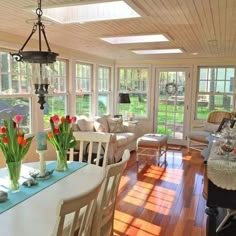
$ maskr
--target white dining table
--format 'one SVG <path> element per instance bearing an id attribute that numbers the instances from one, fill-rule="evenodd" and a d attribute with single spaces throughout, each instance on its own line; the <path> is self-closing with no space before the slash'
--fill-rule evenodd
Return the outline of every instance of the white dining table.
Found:
<path id="1" fill-rule="evenodd" d="M 104 169 L 96 165 L 88 164 L 50 186 L 46 188 L 20 203 L 0 214 L 0 236 L 51 236 L 55 227 L 59 206 L 59 200 L 72 197 L 88 191 L 101 183 L 104 177 Z M 37 163 L 26 163 L 27 167 L 32 167 L 37 169 L 39 164 Z M 7 174 L 6 168 L 2 168 L 0 171 L 0 177 Z"/>

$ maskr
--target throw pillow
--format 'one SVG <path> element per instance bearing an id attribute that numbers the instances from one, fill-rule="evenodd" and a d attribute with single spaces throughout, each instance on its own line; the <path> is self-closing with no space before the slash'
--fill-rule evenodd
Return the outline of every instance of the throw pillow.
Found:
<path id="1" fill-rule="evenodd" d="M 113 133 L 120 133 L 125 131 L 123 124 L 123 119 L 121 118 L 110 118 L 112 119 L 108 119 L 108 123 L 110 132 Z"/>
<path id="2" fill-rule="evenodd" d="M 106 130 L 103 124 L 100 123 L 96 121 L 94 123 L 94 127 L 96 132 L 106 132 Z"/>
<path id="3" fill-rule="evenodd" d="M 110 115 L 103 115 L 102 117 L 98 117 L 94 120 L 100 123 L 104 126 L 105 130 L 105 132 L 109 132 L 109 128 L 107 119 L 110 118 Z"/>
<path id="4" fill-rule="evenodd" d="M 81 132 L 82 131 L 94 131 L 93 123 L 94 122 L 85 118 L 80 118 L 77 120 L 77 124 Z"/>

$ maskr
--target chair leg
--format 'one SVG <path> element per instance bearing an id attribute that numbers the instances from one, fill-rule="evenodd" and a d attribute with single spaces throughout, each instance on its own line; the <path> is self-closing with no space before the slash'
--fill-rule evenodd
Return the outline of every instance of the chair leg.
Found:
<path id="1" fill-rule="evenodd" d="M 188 154 L 190 151 L 190 140 L 191 139 L 187 138 L 187 148 Z"/>

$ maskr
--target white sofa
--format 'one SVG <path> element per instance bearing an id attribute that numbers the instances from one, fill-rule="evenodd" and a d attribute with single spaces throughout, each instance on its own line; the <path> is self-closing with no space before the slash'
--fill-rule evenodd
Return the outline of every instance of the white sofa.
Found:
<path id="1" fill-rule="evenodd" d="M 109 163 L 117 162 L 120 160 L 125 149 L 132 151 L 136 149 L 136 142 L 137 138 L 136 129 L 137 129 L 136 124 L 131 124 L 127 122 L 123 122 L 121 118 L 113 118 L 109 115 L 105 115 L 101 117 L 96 117 L 93 119 L 89 119 L 84 116 L 78 116 L 77 121 L 73 126 L 73 132 L 98 132 L 113 133 L 112 137 L 111 144 L 109 148 Z"/>

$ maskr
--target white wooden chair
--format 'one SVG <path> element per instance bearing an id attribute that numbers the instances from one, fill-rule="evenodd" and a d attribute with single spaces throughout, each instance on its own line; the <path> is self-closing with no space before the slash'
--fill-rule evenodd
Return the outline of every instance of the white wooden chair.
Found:
<path id="1" fill-rule="evenodd" d="M 95 208 L 97 203 L 97 198 L 103 182 L 102 180 L 100 184 L 90 191 L 78 196 L 72 198 L 60 200 L 62 201 L 59 204 L 58 215 L 57 222 L 54 231 L 53 236 L 89 236 L 90 234 L 92 221 L 94 213 Z"/>
<path id="2" fill-rule="evenodd" d="M 91 132 L 74 132 L 73 134 L 75 138 L 78 143 L 79 151 L 79 161 L 84 162 L 92 163 L 97 165 L 101 165 L 102 167 L 106 167 L 108 163 L 108 150 L 111 139 L 112 134 L 111 133 Z M 75 149 L 70 149 L 70 160 L 73 160 L 74 154 L 77 153 L 73 150 Z M 87 158 L 85 161 L 84 156 L 86 154 L 87 154 Z M 94 153 L 96 153 L 96 158 L 93 157 Z M 101 161 L 101 156 L 103 157 L 102 160 L 102 164 Z M 88 147 L 87 149 L 86 151 L 86 147 Z"/>
<path id="3" fill-rule="evenodd" d="M 93 219 L 91 234 L 93 236 L 104 236 L 113 235 L 113 228 L 114 214 L 116 201 L 120 180 L 123 172 L 125 168 L 130 157 L 130 152 L 127 148 L 123 154 L 120 162 L 106 166 L 106 174 L 104 182 L 100 191 L 99 196 L 97 200 L 97 204 Z"/>

